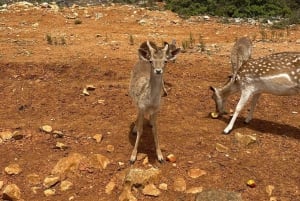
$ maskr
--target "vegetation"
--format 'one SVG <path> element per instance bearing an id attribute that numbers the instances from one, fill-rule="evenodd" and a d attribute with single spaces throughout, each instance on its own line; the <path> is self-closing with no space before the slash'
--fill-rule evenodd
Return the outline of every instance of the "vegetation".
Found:
<path id="1" fill-rule="evenodd" d="M 300 23 L 300 2 L 297 0 L 166 0 L 166 8 L 175 12 L 184 17 L 187 17 L 195 15 L 206 14 L 216 16 L 232 17 L 241 18 L 262 18 L 278 17 L 285 18 L 285 23 L 289 24 L 296 23 Z"/>

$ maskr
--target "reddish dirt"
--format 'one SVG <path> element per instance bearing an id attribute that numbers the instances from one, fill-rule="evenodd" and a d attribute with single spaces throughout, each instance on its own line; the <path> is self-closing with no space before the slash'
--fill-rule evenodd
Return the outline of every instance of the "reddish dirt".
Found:
<path id="1" fill-rule="evenodd" d="M 300 37 L 299 26 L 295 26 L 288 30 L 272 30 L 259 25 L 239 24 L 222 24 L 219 19 L 201 20 L 184 20 L 169 11 L 154 11 L 126 6 L 117 6 L 105 7 L 98 7 L 75 8 L 82 23 L 76 24 L 65 16 L 72 14 L 71 9 L 63 9 L 56 13 L 50 10 L 40 9 L 11 9 L 7 12 L 0 13 L 0 130 L 18 131 L 24 135 L 24 139 L 7 141 L 0 143 L 0 180 L 4 181 L 4 185 L 14 183 L 20 187 L 23 200 L 67 200 L 72 196 L 77 200 L 117 200 L 122 187 L 115 189 L 111 195 L 105 194 L 105 187 L 112 177 L 122 169 L 130 167 L 129 160 L 134 141 L 129 135 L 131 126 L 136 117 L 136 110 L 128 94 L 128 87 L 131 69 L 137 60 L 137 49 L 140 43 L 148 39 L 158 42 L 176 40 L 179 46 L 192 35 L 198 44 L 201 35 L 206 46 L 211 49 L 209 53 L 199 52 L 195 48 L 179 55 L 175 63 L 169 63 L 164 77 L 170 92 L 164 99 L 158 119 L 158 130 L 164 157 L 171 153 L 177 157 L 176 168 L 169 162 L 161 164 L 156 160 L 153 141 L 147 126 L 139 151 L 147 154 L 151 164 L 162 171 L 162 182 L 168 183 L 169 189 L 156 198 L 143 195 L 139 192 L 134 193 L 138 200 L 194 200 L 194 195 L 172 191 L 173 180 L 178 176 L 184 177 L 188 187 L 201 186 L 205 189 L 221 189 L 241 192 L 244 201 L 265 201 L 270 199 L 265 189 L 268 184 L 275 187 L 272 195 L 281 201 L 295 201 L 300 199 L 300 96 L 280 97 L 268 95 L 262 96 L 254 114 L 254 118 L 248 125 L 242 124 L 246 114 L 246 108 L 240 115 L 231 134 L 226 136 L 221 134 L 229 120 L 228 116 L 218 119 L 212 119 L 207 115 L 215 109 L 209 86 L 220 86 L 224 84 L 231 70 L 229 56 L 234 40 L 238 37 L 247 35 L 254 39 L 253 58 L 281 51 L 300 51 L 300 45 L 295 43 Z M 82 171 L 79 176 L 73 178 L 74 188 L 66 192 L 57 191 L 55 196 L 45 197 L 41 191 L 34 195 L 26 179 L 26 174 L 37 173 L 42 178 L 47 177 L 59 159 L 75 152 L 83 154 L 100 153 L 108 157 L 113 162 L 104 170 Z M 257 136 L 257 143 L 245 147 L 239 146 L 234 137 L 235 132 Z M 64 138 L 59 139 L 40 131 L 39 127 L 46 124 L 65 133 Z M 4 171 L 5 166 L 17 162 L 22 168 L 22 173 L 14 176 L 7 175 Z M 187 173 L 190 168 L 199 168 L 207 171 L 207 175 L 194 179 L 190 178 Z M 47 43 L 46 35 L 57 38 L 58 42 L 64 37 L 67 45 L 51 45 Z M 82 96 L 82 90 L 88 84 L 92 84 L 97 88 L 88 96 Z M 216 143 L 222 144 L 230 149 L 227 155 L 216 151 Z M 238 99 L 238 94 L 231 97 L 228 102 L 228 108 L 234 109 Z M 65 150 L 53 149 L 57 141 L 65 143 L 69 148 Z M 102 143 L 97 143 L 90 137 L 99 133 L 103 135 Z M 246 181 L 253 178 L 258 185 L 254 188 L 248 188 Z M 275 35 L 275 41 L 262 42 L 263 29 L 269 39 Z M 111 153 L 106 151 L 106 145 L 113 145 L 116 149 Z M 142 161 L 137 161 L 132 167 L 142 167 Z M 103 13 L 103 18 L 95 19 L 96 13 Z M 130 46 L 129 39 L 132 34 L 135 44 Z M 145 18 L 146 24 L 140 25 L 138 21 Z M 124 167 L 120 168 L 117 162 L 125 162 Z M 86 11 L 93 17 L 88 18 L 84 17 Z"/>

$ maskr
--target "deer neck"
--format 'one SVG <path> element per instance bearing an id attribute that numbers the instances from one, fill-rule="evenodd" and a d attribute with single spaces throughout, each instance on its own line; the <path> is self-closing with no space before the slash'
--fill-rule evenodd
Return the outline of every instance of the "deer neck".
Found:
<path id="1" fill-rule="evenodd" d="M 162 79 L 163 78 L 162 74 L 158 75 L 153 72 L 151 72 L 150 79 L 150 92 L 152 101 L 159 101 L 161 97 L 162 83 L 163 82 Z"/>
<path id="2" fill-rule="evenodd" d="M 226 85 L 222 88 L 221 87 L 220 94 L 221 96 L 226 99 L 229 96 L 234 93 L 238 91 L 238 87 L 236 81 L 231 79 L 232 80 L 228 81 Z"/>

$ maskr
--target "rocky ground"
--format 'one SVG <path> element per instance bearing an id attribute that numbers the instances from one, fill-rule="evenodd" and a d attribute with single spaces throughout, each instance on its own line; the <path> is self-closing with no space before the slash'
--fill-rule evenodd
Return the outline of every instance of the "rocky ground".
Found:
<path id="1" fill-rule="evenodd" d="M 122 5 L 111 5 L 62 8 L 52 4 L 33 5 L 25 2 L 11 5 L 3 5 L 0 9 L 0 151 L 0 196 L 5 200 L 79 200 L 104 200 L 174 200 L 178 201 L 211 200 L 213 196 L 225 199 L 251 201 L 255 200 L 290 201 L 300 200 L 300 96 L 281 97 L 262 95 L 250 125 L 243 124 L 247 109 L 240 114 L 233 131 L 230 135 L 221 135 L 231 116 L 215 119 L 210 118 L 208 114 L 216 109 L 208 86 L 222 86 L 230 73 L 230 50 L 236 38 L 247 35 L 254 41 L 253 58 L 281 51 L 300 51 L 300 38 L 299 25 L 282 30 L 275 30 L 256 21 L 228 23 L 228 20 L 209 17 L 197 17 L 182 19 L 170 11 L 161 11 Z M 145 130 L 139 150 L 138 160 L 133 166 L 128 163 L 135 139 L 130 132 L 137 113 L 128 94 L 130 72 L 137 59 L 137 49 L 140 43 L 149 39 L 159 44 L 175 39 L 182 50 L 175 63 L 169 63 L 164 77 L 169 94 L 164 98 L 158 121 L 158 130 L 164 157 L 175 156 L 161 165 L 156 159 L 150 126 L 145 123 Z M 234 109 L 239 97 L 238 93 L 228 99 L 228 109 Z"/>

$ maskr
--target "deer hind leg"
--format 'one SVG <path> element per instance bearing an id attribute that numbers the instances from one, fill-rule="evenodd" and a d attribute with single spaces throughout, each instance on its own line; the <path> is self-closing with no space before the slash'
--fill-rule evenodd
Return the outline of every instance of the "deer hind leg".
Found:
<path id="1" fill-rule="evenodd" d="M 252 119 L 254 110 L 258 101 L 259 98 L 261 94 L 255 94 L 252 99 L 250 110 L 246 119 L 245 118 L 245 123 L 249 123 Z"/>
<path id="2" fill-rule="evenodd" d="M 157 133 L 157 126 L 156 121 L 157 117 L 157 113 L 153 113 L 155 114 L 150 115 L 150 119 L 152 126 L 152 131 L 154 138 L 155 145 L 157 157 L 159 162 L 163 162 L 163 156 L 160 148 L 159 141 Z"/>
<path id="3" fill-rule="evenodd" d="M 143 125 L 144 113 L 143 111 L 139 111 L 138 113 L 138 117 L 137 118 L 136 123 L 133 130 L 136 130 L 137 133 L 135 145 L 130 158 L 130 163 L 132 164 L 136 161 L 137 153 L 139 142 L 143 132 Z"/>
<path id="4" fill-rule="evenodd" d="M 225 134 L 229 134 L 232 129 L 237 118 L 240 112 L 243 108 L 247 102 L 250 97 L 252 93 L 253 92 L 248 91 L 246 92 L 242 92 L 241 97 L 238 103 L 235 111 L 232 118 L 227 126 L 224 130 L 223 133 Z"/>

